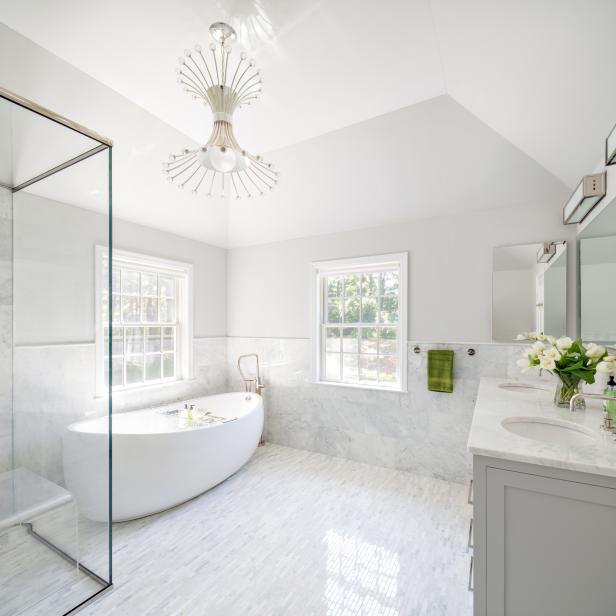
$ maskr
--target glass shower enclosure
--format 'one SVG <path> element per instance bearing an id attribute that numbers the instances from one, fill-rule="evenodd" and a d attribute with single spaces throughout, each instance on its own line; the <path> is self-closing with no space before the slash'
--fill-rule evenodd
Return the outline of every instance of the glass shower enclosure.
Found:
<path id="1" fill-rule="evenodd" d="M 96 133 L 0 87 L 0 616 L 31 615 L 57 616 L 74 613 L 112 586 L 111 515 L 102 521 L 89 520 L 80 507 L 80 495 L 72 487 L 83 468 L 98 468 L 97 475 L 80 481 L 111 512 L 111 390 L 108 351 L 98 358 L 97 349 L 109 343 L 102 308 L 95 305 L 96 255 L 104 254 L 107 283 L 111 280 L 111 166 L 112 142 Z M 74 423 L 94 417 L 105 417 L 106 434 L 88 449 L 67 447 Z"/>

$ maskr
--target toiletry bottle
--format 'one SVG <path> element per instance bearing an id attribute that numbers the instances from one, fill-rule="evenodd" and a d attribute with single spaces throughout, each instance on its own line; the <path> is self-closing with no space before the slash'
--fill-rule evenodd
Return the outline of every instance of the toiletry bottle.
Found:
<path id="1" fill-rule="evenodd" d="M 607 385 L 604 391 L 604 395 L 609 396 L 615 398 L 615 401 L 604 401 L 603 406 L 605 411 L 607 411 L 613 421 L 616 421 L 616 386 L 616 382 L 613 375 L 610 375 Z"/>

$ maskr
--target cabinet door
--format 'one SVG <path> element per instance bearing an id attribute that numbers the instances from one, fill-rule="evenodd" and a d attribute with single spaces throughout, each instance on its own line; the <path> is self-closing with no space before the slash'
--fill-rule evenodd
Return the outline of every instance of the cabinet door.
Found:
<path id="1" fill-rule="evenodd" d="M 486 520 L 487 614 L 491 616 L 614 616 L 616 611 L 616 490 L 609 488 L 487 467 L 486 484 Z"/>

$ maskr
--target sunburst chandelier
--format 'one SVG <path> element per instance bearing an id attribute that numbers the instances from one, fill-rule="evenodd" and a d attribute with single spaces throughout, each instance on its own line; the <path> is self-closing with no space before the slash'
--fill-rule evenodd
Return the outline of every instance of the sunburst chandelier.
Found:
<path id="1" fill-rule="evenodd" d="M 184 149 L 180 154 L 171 154 L 169 162 L 163 163 L 163 172 L 171 183 L 175 181 L 180 188 L 188 187 L 195 193 L 203 187 L 209 196 L 216 194 L 222 197 L 250 198 L 272 189 L 278 181 L 278 172 L 259 156 L 252 155 L 241 148 L 233 134 L 233 115 L 236 109 L 249 105 L 258 99 L 261 92 L 262 77 L 254 62 L 245 52 L 241 52 L 234 68 L 230 59 L 232 51 L 230 43 L 236 39 L 235 30 L 227 24 L 221 22 L 210 25 L 209 31 L 216 43 L 209 44 L 209 50 L 205 51 L 197 44 L 193 50 L 186 50 L 184 56 L 179 59 L 178 80 L 185 92 L 211 109 L 214 123 L 212 133 L 204 146 L 194 149 Z"/>

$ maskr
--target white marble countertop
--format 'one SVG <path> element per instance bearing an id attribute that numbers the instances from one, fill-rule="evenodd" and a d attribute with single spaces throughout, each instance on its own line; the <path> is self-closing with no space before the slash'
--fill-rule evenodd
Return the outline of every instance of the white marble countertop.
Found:
<path id="1" fill-rule="evenodd" d="M 608 476 L 616 477 L 616 443 L 611 435 L 600 429 L 602 421 L 602 407 L 600 401 L 586 400 L 586 411 L 570 412 L 566 409 L 556 407 L 553 402 L 555 383 L 551 389 L 548 383 L 528 383 L 544 389 L 502 389 L 498 385 L 517 381 L 500 378 L 481 378 L 480 385 L 468 441 L 468 450 L 473 454 Z M 506 429 L 502 422 L 510 417 L 538 418 L 575 423 L 585 432 L 593 436 L 595 441 L 588 445 L 566 445 L 541 441 L 517 435 Z"/>

